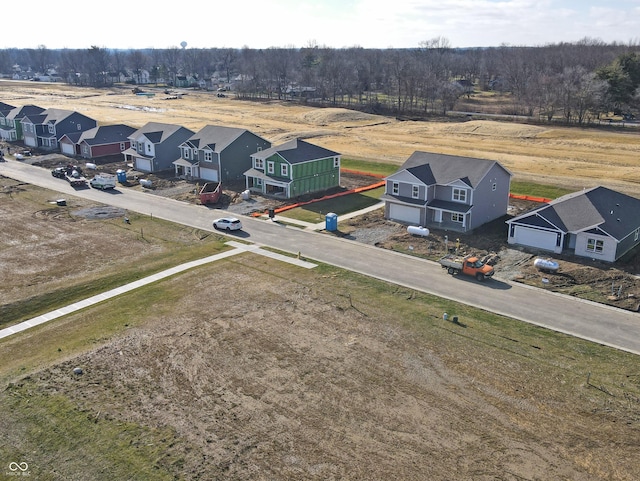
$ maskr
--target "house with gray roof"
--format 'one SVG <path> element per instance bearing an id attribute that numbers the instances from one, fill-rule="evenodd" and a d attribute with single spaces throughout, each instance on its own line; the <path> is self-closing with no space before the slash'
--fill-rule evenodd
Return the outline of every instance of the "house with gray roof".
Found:
<path id="1" fill-rule="evenodd" d="M 180 158 L 181 153 L 179 146 L 189 138 L 194 135 L 193 131 L 178 125 L 154 122 L 150 122 L 131 134 L 128 138 L 131 146 L 123 152 L 125 162 L 132 163 L 134 168 L 142 172 L 153 173 L 173 169 L 173 162 Z"/>
<path id="2" fill-rule="evenodd" d="M 10 110 L 3 109 L 0 113 L 0 138 L 4 141 L 18 141 L 24 139 L 23 132 L 22 119 L 27 116 L 41 113 L 46 109 L 33 105 L 26 105 L 21 107 L 15 107 Z"/>
<path id="3" fill-rule="evenodd" d="M 247 189 L 258 193 L 286 198 L 293 198 L 303 195 L 325 191 L 340 185 L 340 166 L 341 154 L 299 139 L 294 139 L 283 144 L 251 154 L 252 167 L 244 173 Z"/>
<path id="4" fill-rule="evenodd" d="M 576 255 L 609 262 L 614 262 L 640 244 L 640 199 L 600 186 L 594 188 L 569 194 L 558 198 L 549 203 L 506 221 L 509 227 L 508 243 L 553 252 L 558 254 L 568 252 Z"/>
<path id="5" fill-rule="evenodd" d="M 399 170 L 386 178 L 385 192 L 381 198 L 385 203 L 385 218 L 409 224 L 462 232 L 468 232 L 486 223 L 506 215 L 509 199 L 511 173 L 496 161 L 416 151 L 404 163 Z"/>
<path id="6" fill-rule="evenodd" d="M 26 146 L 51 151 L 58 150 L 60 147 L 59 141 L 63 135 L 75 132 L 78 133 L 91 129 L 97 126 L 96 120 L 78 112 L 62 109 L 50 108 L 39 113 L 26 115 L 21 120 L 23 130 L 24 142 Z M 62 150 L 64 154 L 75 155 L 75 149 L 71 150 L 70 147 L 68 151 Z"/>
<path id="7" fill-rule="evenodd" d="M 129 137 L 137 130 L 135 128 L 124 124 L 115 124 L 100 126 L 82 133 L 77 142 L 78 148 L 78 154 L 87 159 L 93 159 L 107 156 L 120 154 L 130 148 L 130 141 Z"/>
<path id="8" fill-rule="evenodd" d="M 233 181 L 243 179 L 244 172 L 252 166 L 251 154 L 271 148 L 271 143 L 259 136 L 245 129 L 212 125 L 207 125 L 180 145 L 180 158 L 173 162 L 177 177 L 182 177 L 190 179 L 201 179 L 206 181 L 221 182 Z"/>

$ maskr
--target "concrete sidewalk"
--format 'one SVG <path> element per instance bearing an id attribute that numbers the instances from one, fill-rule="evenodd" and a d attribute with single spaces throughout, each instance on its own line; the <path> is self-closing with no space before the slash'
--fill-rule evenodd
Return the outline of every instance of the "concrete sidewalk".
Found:
<path id="1" fill-rule="evenodd" d="M 177 266 L 125 285 L 91 297 L 20 323 L 0 330 L 0 339 L 4 338 L 61 317 L 98 303 L 115 297 L 125 293 L 201 265 L 213 262 L 244 252 L 250 252 L 281 261 L 286 262 L 305 268 L 313 268 L 317 265 L 294 257 L 290 257 L 262 249 L 258 246 L 245 244 L 230 240 L 227 244 L 234 249 L 211 256 Z"/>

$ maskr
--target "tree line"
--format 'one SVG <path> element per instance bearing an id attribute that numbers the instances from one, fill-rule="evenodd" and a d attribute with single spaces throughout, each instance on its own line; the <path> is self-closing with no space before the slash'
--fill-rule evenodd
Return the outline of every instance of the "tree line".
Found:
<path id="1" fill-rule="evenodd" d="M 536 47 L 452 48 L 446 38 L 437 37 L 423 42 L 413 49 L 368 49 L 357 47 L 337 49 L 311 44 L 302 48 L 289 47 L 261 49 L 208 48 L 202 49 L 172 47 L 164 49 L 115 50 L 94 46 L 88 49 L 70 49 L 52 50 L 41 45 L 34 49 L 0 49 L 0 73 L 11 73 L 18 64 L 22 69 L 45 74 L 53 68 L 65 82 L 79 86 L 108 87 L 119 81 L 127 71 L 131 83 L 140 83 L 144 71 L 152 83 L 163 81 L 175 86 L 178 76 L 188 76 L 196 82 L 214 77 L 221 83 L 233 86 L 234 94 L 243 99 L 279 99 L 346 107 L 379 114 L 420 117 L 445 114 L 454 108 L 460 97 L 471 96 L 471 91 L 495 91 L 509 96 L 509 114 L 529 116 L 548 121 L 559 119 L 567 123 L 586 124 L 609 112 L 633 119 L 640 106 L 640 46 L 632 44 L 608 43 L 588 38 L 572 43 L 562 43 Z"/>

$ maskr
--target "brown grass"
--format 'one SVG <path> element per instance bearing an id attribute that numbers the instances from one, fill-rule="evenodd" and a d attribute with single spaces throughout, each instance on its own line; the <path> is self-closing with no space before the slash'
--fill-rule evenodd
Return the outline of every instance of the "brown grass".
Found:
<path id="1" fill-rule="evenodd" d="M 139 127 L 150 121 L 178 124 L 196 131 L 209 123 L 245 128 L 277 144 L 296 137 L 308 138 L 319 145 L 340 152 L 344 157 L 401 164 L 415 150 L 420 150 L 498 160 L 514 174 L 514 180 L 541 182 L 577 190 L 602 185 L 633 195 L 638 195 L 640 180 L 640 137 L 637 131 L 624 132 L 590 128 L 586 129 L 479 120 L 460 122 L 440 122 L 405 121 L 334 108 L 319 109 L 286 102 L 252 102 L 236 100 L 233 96 L 218 98 L 213 92 L 189 91 L 180 99 L 168 100 L 162 89 L 158 89 L 155 97 L 143 97 L 132 94 L 130 88 L 116 88 L 101 90 L 46 84 L 1 82 L 0 101 L 14 105 L 35 104 L 45 108 L 54 107 L 80 111 L 104 124 L 123 123 Z"/>

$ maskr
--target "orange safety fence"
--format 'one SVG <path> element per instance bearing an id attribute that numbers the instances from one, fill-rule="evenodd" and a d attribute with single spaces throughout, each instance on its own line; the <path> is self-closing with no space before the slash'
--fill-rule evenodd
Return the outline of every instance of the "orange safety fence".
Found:
<path id="1" fill-rule="evenodd" d="M 288 205 L 278 208 L 274 209 L 274 213 L 279 213 L 298 207 L 343 196 L 375 189 L 381 187 L 385 185 L 385 181 L 382 181 L 369 185 L 330 195 L 324 196 L 320 198 Z M 257 212 L 252 214 L 253 217 L 259 217 L 265 214 Z"/>
<path id="2" fill-rule="evenodd" d="M 525 195 L 521 195 L 509 193 L 509 197 L 514 199 L 525 200 L 542 203 L 548 203 L 552 201 L 552 199 L 545 198 L 541 197 L 537 197 Z"/>
<path id="3" fill-rule="evenodd" d="M 353 194 L 375 189 L 384 186 L 387 181 L 380 181 L 380 182 L 338 193 L 325 196 L 313 200 L 286 205 L 272 210 L 275 214 L 313 203 L 332 199 L 347 195 Z M 508 197 L 516 199 L 532 201 L 542 203 L 549 203 L 553 199 L 523 195 L 514 194 L 510 193 Z M 342 169 L 343 172 L 353 173 L 354 174 L 375 177 L 385 178 L 386 176 L 379 174 L 374 174 L 352 170 Z M 264 213 L 256 212 L 251 215 L 254 217 L 259 217 L 266 214 Z"/>
<path id="4" fill-rule="evenodd" d="M 347 173 L 356 175 L 360 175 L 370 177 L 384 178 L 387 177 L 386 175 L 361 171 L 354 170 L 341 168 L 341 172 L 343 173 Z"/>

